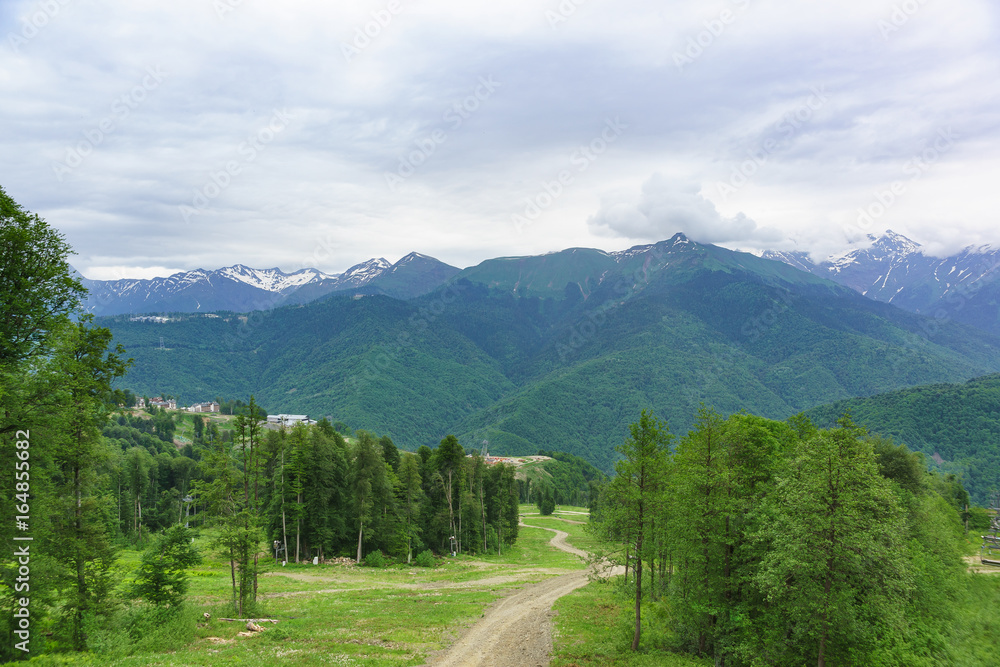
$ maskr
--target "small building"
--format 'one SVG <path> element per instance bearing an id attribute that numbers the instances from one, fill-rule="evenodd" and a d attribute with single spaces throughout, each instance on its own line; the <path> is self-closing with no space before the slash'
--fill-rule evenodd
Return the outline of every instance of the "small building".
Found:
<path id="1" fill-rule="evenodd" d="M 208 402 L 197 403 L 187 408 L 187 411 L 198 413 L 218 413 L 220 408 L 219 402 L 212 401 Z"/>
<path id="2" fill-rule="evenodd" d="M 316 424 L 316 421 L 309 419 L 307 415 L 278 414 L 267 416 L 267 422 L 269 426 L 276 427 L 284 426 L 289 427 L 300 423 L 308 425 Z"/>
<path id="3" fill-rule="evenodd" d="M 176 399 L 164 399 L 161 397 L 156 397 L 150 400 L 150 407 L 157 407 L 172 410 L 176 410 L 177 408 Z"/>
<path id="4" fill-rule="evenodd" d="M 140 409 L 144 409 L 146 406 L 145 398 L 143 397 L 137 397 L 135 405 L 135 407 Z"/>

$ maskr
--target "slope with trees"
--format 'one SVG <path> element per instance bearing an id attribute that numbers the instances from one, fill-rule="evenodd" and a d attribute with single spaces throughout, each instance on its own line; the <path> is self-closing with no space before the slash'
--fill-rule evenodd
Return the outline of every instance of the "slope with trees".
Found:
<path id="1" fill-rule="evenodd" d="M 819 425 L 827 426 L 835 422 L 838 415 L 849 413 L 855 421 L 873 432 L 902 443 L 926 456 L 928 464 L 944 472 L 958 476 L 975 502 L 984 504 L 1000 487 L 1000 375 L 992 374 L 957 384 L 932 384 L 859 398 L 847 399 L 811 409 L 806 414 Z"/>
<path id="2" fill-rule="evenodd" d="M 643 646 L 712 658 L 718 665 L 969 664 L 989 640 L 966 632 L 967 610 L 976 606 L 974 587 L 962 558 L 961 508 L 949 480 L 927 470 L 919 456 L 870 434 L 844 417 L 833 429 L 819 429 L 801 415 L 782 423 L 742 413 L 726 418 L 703 407 L 693 428 L 672 451 L 652 445 L 669 437 L 663 425 L 644 412 L 623 449 L 614 478 L 604 487 L 592 517 L 593 529 L 612 546 L 607 555 L 626 563 L 626 605 L 634 605 L 633 651 Z"/>
<path id="3" fill-rule="evenodd" d="M 583 457 L 604 470 L 612 469 L 614 447 L 628 430 L 630 416 L 651 405 L 683 432 L 703 400 L 728 413 L 742 409 L 778 419 L 835 399 L 881 392 L 922 383 L 963 380 L 1000 369 L 1000 340 L 965 326 L 936 322 L 863 297 L 852 291 L 780 263 L 677 239 L 645 249 L 617 266 L 629 269 L 585 286 L 572 281 L 548 296 L 521 296 L 460 278 L 441 290 L 407 302 L 376 296 L 354 299 L 336 297 L 294 308 L 215 318 L 187 315 L 165 324 L 104 320 L 137 361 L 127 385 L 139 393 L 163 389 L 195 401 L 206 395 L 239 395 L 240 386 L 275 411 L 328 416 L 359 429 L 387 434 L 407 450 L 438 442 L 448 431 L 472 443 L 488 440 L 497 455 L 556 449 Z M 545 270 L 562 277 L 561 256 L 552 255 Z"/>

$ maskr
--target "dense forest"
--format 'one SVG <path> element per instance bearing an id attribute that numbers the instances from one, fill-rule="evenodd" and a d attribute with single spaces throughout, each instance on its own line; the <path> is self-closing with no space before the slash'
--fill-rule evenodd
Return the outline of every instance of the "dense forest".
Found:
<path id="1" fill-rule="evenodd" d="M 415 453 L 401 452 L 390 438 L 360 431 L 348 440 L 325 419 L 313 425 L 298 424 L 291 428 L 261 429 L 255 434 L 259 471 L 250 483 L 256 484 L 264 542 L 278 541 L 287 561 L 350 555 L 360 559 L 373 550 L 408 562 L 414 552 L 429 549 L 439 554 L 453 550 L 448 537 L 456 536 L 455 551 L 476 553 L 513 543 L 517 533 L 517 483 L 512 466 L 488 465 L 480 455 L 467 455 L 455 436 L 447 436 L 437 448 L 423 447 Z M 227 473 L 218 469 L 225 458 L 241 472 L 249 435 L 240 433 L 242 419 L 259 410 L 253 400 L 235 421 L 155 411 L 151 417 L 117 414 L 102 431 L 113 458 L 108 471 L 117 510 L 115 533 L 134 543 L 146 531 L 161 531 L 181 520 L 192 527 L 210 526 L 215 517 L 201 499 L 211 494 L 212 483 Z M 191 423 L 192 441 L 179 449 L 172 441 L 179 421 Z"/>
<path id="2" fill-rule="evenodd" d="M 645 411 L 619 450 L 623 457 L 592 511 L 593 528 L 613 546 L 607 554 L 625 565 L 624 585 L 631 603 L 631 645 L 712 657 L 716 665 L 922 665 L 991 664 L 1000 623 L 995 613 L 996 580 L 965 572 L 962 517 L 968 498 L 957 479 L 928 471 L 921 457 L 886 439 L 871 435 L 845 417 L 832 429 L 818 429 L 802 415 L 781 423 L 741 413 L 727 418 L 705 408 L 698 414 L 695 428 L 671 448 L 672 436 L 664 423 Z M 978 515 L 969 528 L 982 531 L 984 515 Z"/>
<path id="3" fill-rule="evenodd" d="M 810 410 L 806 414 L 820 426 L 832 426 L 838 417 L 847 411 L 861 425 L 873 432 L 888 437 L 926 455 L 929 464 L 944 472 L 958 475 L 976 503 L 985 504 L 1000 488 L 1000 375 L 993 374 L 958 384 L 938 384 L 915 387 L 863 398 L 848 399 Z"/>

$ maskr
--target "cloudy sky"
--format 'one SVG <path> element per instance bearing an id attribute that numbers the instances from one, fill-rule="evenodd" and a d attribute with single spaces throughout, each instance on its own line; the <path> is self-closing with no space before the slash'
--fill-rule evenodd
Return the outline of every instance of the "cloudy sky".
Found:
<path id="1" fill-rule="evenodd" d="M 971 244 L 1000 243 L 995 206 L 1000 178 L 1000 7 L 988 0 L 700 0 L 513 0 L 491 3 L 445 0 L 271 1 L 263 0 L 3 0 L 0 4 L 0 184 L 11 197 L 61 230 L 77 251 L 73 263 L 89 278 L 144 277 L 240 263 L 289 271 L 308 266 L 335 273 L 374 255 L 394 261 L 414 249 L 462 268 L 494 256 L 534 254 L 575 246 L 620 249 L 684 232 L 694 239 L 742 249 L 801 249 L 823 256 L 887 227 L 911 237 L 938 255 Z"/>

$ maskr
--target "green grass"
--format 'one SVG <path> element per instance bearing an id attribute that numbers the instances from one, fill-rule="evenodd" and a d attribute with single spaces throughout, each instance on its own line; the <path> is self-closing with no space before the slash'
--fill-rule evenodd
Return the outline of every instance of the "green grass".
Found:
<path id="1" fill-rule="evenodd" d="M 437 559 L 437 568 L 420 568 L 398 564 L 379 569 L 339 565 L 277 565 L 270 559 L 261 560 L 258 618 L 279 618 L 279 624 L 265 624 L 266 631 L 249 637 L 238 637 L 245 624 L 219 620 L 233 615 L 227 604 L 231 594 L 229 563 L 210 550 L 211 531 L 203 531 L 195 540 L 205 559 L 202 564 L 190 570 L 188 602 L 183 613 L 165 621 L 149 608 L 139 604 L 121 609 L 110 626 L 93 630 L 90 638 L 95 652 L 81 655 L 52 655 L 35 658 L 42 665 L 242 665 L 255 665 L 279 662 L 295 665 L 338 664 L 374 666 L 423 664 L 430 653 L 443 649 L 482 616 L 487 607 L 516 588 L 586 566 L 580 559 L 550 547 L 551 532 L 540 528 L 522 528 L 516 545 L 496 554 Z M 126 549 L 119 560 L 124 573 L 131 573 L 139 562 L 140 552 Z M 537 524 L 576 530 L 583 527 L 547 517 Z M 132 579 L 127 574 L 120 585 L 123 592 Z M 213 617 L 206 623 L 201 615 L 207 612 Z"/>
<path id="2" fill-rule="evenodd" d="M 558 600 L 553 607 L 556 612 L 553 634 L 554 649 L 551 667 L 604 667 L 610 665 L 625 667 L 701 667 L 713 664 L 711 660 L 695 658 L 640 646 L 640 651 L 634 654 L 630 649 L 634 624 L 634 615 L 628 601 L 618 593 L 613 582 L 593 582 Z M 644 625 L 652 616 L 646 614 Z"/>

